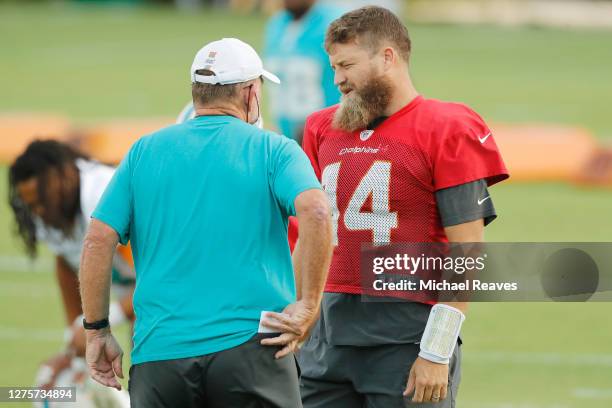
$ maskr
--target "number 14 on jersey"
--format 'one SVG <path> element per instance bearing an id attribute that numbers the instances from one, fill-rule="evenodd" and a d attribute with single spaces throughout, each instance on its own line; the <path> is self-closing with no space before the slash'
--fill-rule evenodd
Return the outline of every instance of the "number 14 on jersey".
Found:
<path id="1" fill-rule="evenodd" d="M 391 243 L 391 230 L 398 227 L 398 217 L 397 212 L 390 212 L 390 197 L 391 163 L 387 161 L 375 161 L 363 177 L 353 193 L 343 214 L 341 214 L 338 205 L 338 188 L 341 163 L 339 162 L 328 165 L 322 172 L 322 184 L 328 198 L 332 212 L 332 218 L 334 234 L 334 245 L 338 245 L 338 225 L 341 219 L 347 230 L 356 231 L 368 230 L 372 231 L 373 243 L 379 245 Z M 369 198 L 371 198 L 371 211 L 361 211 Z"/>

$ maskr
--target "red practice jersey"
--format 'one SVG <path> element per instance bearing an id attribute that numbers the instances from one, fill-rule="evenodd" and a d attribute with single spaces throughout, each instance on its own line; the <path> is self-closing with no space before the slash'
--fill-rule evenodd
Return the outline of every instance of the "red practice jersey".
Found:
<path id="1" fill-rule="evenodd" d="M 485 178 L 489 186 L 509 177 L 490 130 L 479 115 L 463 104 L 448 103 L 419 96 L 373 130 L 361 130 L 350 133 L 332 128 L 331 122 L 338 105 L 312 114 L 307 120 L 304 133 L 303 146 L 328 197 L 332 212 L 335 248 L 325 292 L 362 293 L 360 274 L 360 252 L 362 243 L 383 244 L 393 242 L 447 242 L 436 204 L 435 191 Z"/>

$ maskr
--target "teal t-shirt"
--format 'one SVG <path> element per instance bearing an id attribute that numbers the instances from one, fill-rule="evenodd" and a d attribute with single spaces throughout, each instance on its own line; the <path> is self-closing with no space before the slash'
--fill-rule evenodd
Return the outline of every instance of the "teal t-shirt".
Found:
<path id="1" fill-rule="evenodd" d="M 191 357 L 217 352 L 244 343 L 257 332 L 261 310 L 280 311 L 295 300 L 295 285 L 287 236 L 288 216 L 294 215 L 294 199 L 303 191 L 321 188 L 307 157 L 295 142 L 272 132 L 259 129 L 231 116 L 203 116 L 161 130 L 138 140 L 121 163 L 92 216 L 110 226 L 118 233 L 121 243 L 131 242 L 136 271 L 136 287 L 133 301 L 136 315 L 132 363 Z"/>

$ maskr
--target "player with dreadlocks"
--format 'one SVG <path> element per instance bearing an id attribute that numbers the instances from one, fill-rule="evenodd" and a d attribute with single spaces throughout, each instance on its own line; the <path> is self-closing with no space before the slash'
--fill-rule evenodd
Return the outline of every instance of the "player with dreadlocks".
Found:
<path id="1" fill-rule="evenodd" d="M 83 359 L 73 358 L 84 354 L 85 338 L 81 322 L 82 318 L 81 301 L 79 292 L 78 273 L 82 246 L 90 216 L 114 173 L 114 168 L 95 161 L 65 144 L 54 140 L 37 140 L 32 142 L 9 168 L 9 202 L 14 214 L 17 226 L 16 231 L 23 241 L 28 255 L 33 258 L 37 256 L 37 243 L 44 242 L 56 257 L 56 277 L 63 301 L 66 325 L 65 338 L 67 348 L 43 364 L 38 376 L 38 384 L 45 387 L 53 386 L 61 373 L 66 370 L 78 371 L 75 367 Z M 111 317 L 116 325 L 124 321 L 133 321 L 132 297 L 134 285 L 134 272 L 125 248 L 120 248 L 113 262 L 113 284 L 118 300 L 110 305 Z"/>

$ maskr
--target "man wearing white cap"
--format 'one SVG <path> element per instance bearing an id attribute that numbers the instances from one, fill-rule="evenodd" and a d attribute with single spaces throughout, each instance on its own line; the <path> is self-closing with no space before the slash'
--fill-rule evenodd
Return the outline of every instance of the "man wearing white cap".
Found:
<path id="1" fill-rule="evenodd" d="M 134 303 L 136 318 L 129 389 L 132 407 L 242 407 L 300 407 L 297 366 L 291 353 L 312 324 L 318 309 L 331 255 L 331 223 L 327 200 L 305 155 L 294 141 L 250 125 L 258 120 L 262 78 L 278 83 L 278 78 L 263 69 L 261 60 L 251 46 L 236 39 L 223 39 L 209 44 L 198 52 L 191 68 L 192 94 L 197 115 L 193 120 L 157 131 L 137 141 L 121 163 L 95 211 L 84 246 L 80 269 L 84 319 L 87 336 L 87 361 L 93 378 L 104 385 L 121 388 L 117 378 L 122 378 L 122 353 L 108 326 L 108 285 L 112 253 L 117 242 L 131 242 L 136 272 Z M 287 238 L 287 217 L 295 214 L 300 222 L 299 241 L 300 262 L 292 265 Z"/>

